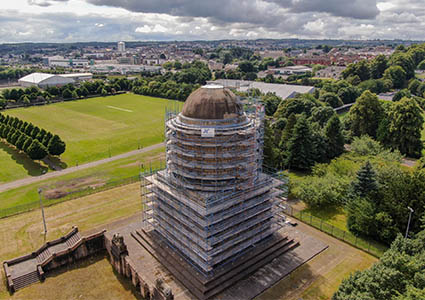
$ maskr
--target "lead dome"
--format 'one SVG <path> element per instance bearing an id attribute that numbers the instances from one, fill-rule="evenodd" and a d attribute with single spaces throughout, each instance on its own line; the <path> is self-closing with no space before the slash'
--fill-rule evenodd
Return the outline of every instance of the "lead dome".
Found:
<path id="1" fill-rule="evenodd" d="M 243 115 L 243 108 L 241 103 L 238 98 L 234 93 L 220 85 L 206 85 L 191 93 L 185 102 L 182 111 L 182 115 L 187 118 L 216 120 L 236 118 Z"/>

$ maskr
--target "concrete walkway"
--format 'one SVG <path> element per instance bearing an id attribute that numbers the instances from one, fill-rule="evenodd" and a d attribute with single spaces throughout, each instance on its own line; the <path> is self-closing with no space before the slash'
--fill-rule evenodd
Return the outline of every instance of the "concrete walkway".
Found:
<path id="1" fill-rule="evenodd" d="M 106 163 L 133 156 L 142 153 L 148 152 L 165 146 L 164 142 L 158 144 L 152 145 L 141 149 L 132 151 L 104 159 L 84 164 L 77 166 L 64 169 L 63 170 L 50 172 L 40 176 L 34 177 L 30 177 L 18 180 L 0 185 L 0 193 L 12 189 L 27 185 L 48 179 L 57 177 L 75 172 L 89 168 L 101 165 Z"/>

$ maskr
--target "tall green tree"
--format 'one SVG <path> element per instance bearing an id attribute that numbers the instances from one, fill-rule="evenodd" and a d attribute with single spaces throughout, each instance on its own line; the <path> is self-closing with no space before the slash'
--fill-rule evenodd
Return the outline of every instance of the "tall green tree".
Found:
<path id="1" fill-rule="evenodd" d="M 40 160 L 46 157 L 48 153 L 46 147 L 43 146 L 38 140 L 34 139 L 29 147 L 26 152 L 31 159 L 36 160 Z"/>
<path id="2" fill-rule="evenodd" d="M 379 100 L 377 96 L 369 91 L 365 91 L 357 100 L 355 104 L 350 109 L 348 118 L 349 118 L 351 130 L 354 136 L 368 135 L 375 138 L 380 121 L 383 114 L 383 109 Z"/>
<path id="3" fill-rule="evenodd" d="M 378 79 L 382 77 L 383 77 L 384 71 L 387 69 L 388 65 L 388 60 L 386 56 L 381 54 L 374 58 L 370 63 L 370 73 L 372 78 L 374 79 Z"/>
<path id="4" fill-rule="evenodd" d="M 387 79 L 391 80 L 392 83 L 394 88 L 402 88 L 405 84 L 407 77 L 408 79 L 406 72 L 401 66 L 396 65 L 392 66 L 391 66 L 385 70 L 384 74 L 384 78 Z"/>
<path id="5" fill-rule="evenodd" d="M 338 116 L 334 115 L 328 122 L 324 130 L 327 144 L 327 149 L 326 154 L 329 159 L 332 159 L 342 154 L 344 150 L 344 136 L 343 136 L 341 123 Z"/>
<path id="6" fill-rule="evenodd" d="M 421 140 L 421 132 L 423 128 L 424 120 L 422 116 L 422 111 L 415 100 L 404 97 L 399 102 L 394 103 L 388 115 L 389 123 L 389 139 L 391 142 L 392 149 L 398 149 L 403 154 L 412 157 L 420 157 L 423 147 L 423 143 Z"/>
<path id="7" fill-rule="evenodd" d="M 47 149 L 49 154 L 54 155 L 60 155 L 65 152 L 66 146 L 64 142 L 60 139 L 58 135 L 54 135 L 49 141 Z"/>
<path id="8" fill-rule="evenodd" d="M 367 161 L 359 170 L 356 175 L 356 179 L 353 183 L 353 191 L 357 196 L 361 197 L 365 197 L 372 193 L 376 193 L 378 190 L 377 175 L 369 161 Z"/>
<path id="9" fill-rule="evenodd" d="M 315 151 L 314 147 L 312 143 L 312 132 L 309 124 L 305 115 L 303 113 L 298 119 L 294 127 L 293 131 L 292 136 L 289 140 L 287 145 L 285 165 L 289 168 L 297 169 L 302 170 L 310 170 L 313 165 L 314 165 Z"/>

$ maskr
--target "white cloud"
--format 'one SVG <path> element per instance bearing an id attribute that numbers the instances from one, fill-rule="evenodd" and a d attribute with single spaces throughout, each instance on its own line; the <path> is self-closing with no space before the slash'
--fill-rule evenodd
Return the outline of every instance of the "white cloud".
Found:
<path id="1" fill-rule="evenodd" d="M 39 41 L 51 42 L 72 41 L 91 41 L 95 38 L 100 41 L 133 40 L 170 40 L 181 39 L 185 40 L 214 39 L 295 38 L 368 39 L 393 39 L 400 38 L 423 39 L 423 29 L 425 25 L 425 7 L 422 0 L 224 0 L 208 1 L 188 0 L 31 0 L 1 0 L 0 5 L 0 42 Z"/>

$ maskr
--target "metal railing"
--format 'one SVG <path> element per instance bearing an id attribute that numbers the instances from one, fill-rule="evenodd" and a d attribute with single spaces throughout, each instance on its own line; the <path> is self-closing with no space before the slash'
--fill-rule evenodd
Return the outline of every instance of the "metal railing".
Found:
<path id="1" fill-rule="evenodd" d="M 293 217 L 323 232 L 336 238 L 349 244 L 374 256 L 379 258 L 388 248 L 387 246 L 373 240 L 357 236 L 352 233 L 348 231 L 343 230 L 307 212 L 293 208 L 292 206 L 285 204 L 284 208 L 284 212 L 288 215 Z"/>

